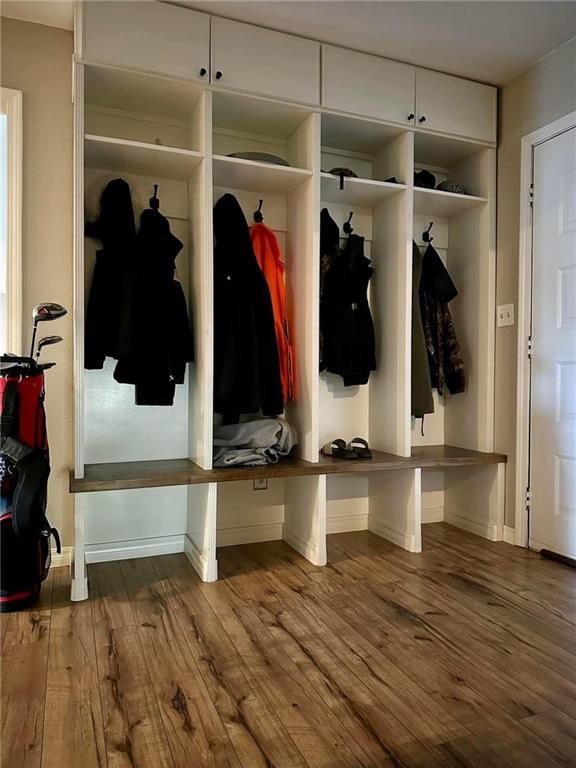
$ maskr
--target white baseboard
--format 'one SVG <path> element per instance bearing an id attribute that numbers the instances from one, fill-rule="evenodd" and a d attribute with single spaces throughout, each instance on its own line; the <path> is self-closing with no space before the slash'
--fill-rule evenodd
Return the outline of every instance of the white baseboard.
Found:
<path id="1" fill-rule="evenodd" d="M 421 512 L 422 522 L 423 524 L 428 523 L 435 523 L 444 521 L 444 507 L 429 507 L 427 508 L 422 508 Z"/>
<path id="2" fill-rule="evenodd" d="M 64 567 L 70 567 L 72 562 L 73 547 L 69 546 L 70 547 L 62 547 L 59 555 L 56 549 L 52 549 L 51 554 L 51 568 Z"/>
<path id="3" fill-rule="evenodd" d="M 223 547 L 251 543 L 280 540 L 282 539 L 283 523 L 273 523 L 271 524 L 262 524 L 238 526 L 223 528 L 217 530 L 217 547 Z"/>
<path id="4" fill-rule="evenodd" d="M 368 530 L 411 552 L 421 552 L 421 547 L 419 543 L 419 539 L 416 535 L 404 530 L 398 530 L 380 521 L 377 522 L 373 517 L 368 517 Z"/>
<path id="5" fill-rule="evenodd" d="M 207 558 L 196 546 L 188 536 L 184 536 L 184 554 L 200 577 L 205 582 L 211 582 L 216 581 L 218 577 L 217 558 L 211 559 Z"/>
<path id="6" fill-rule="evenodd" d="M 326 524 L 328 534 L 367 530 L 368 526 L 368 513 L 364 514 L 354 514 L 334 516 L 327 516 Z"/>
<path id="7" fill-rule="evenodd" d="M 502 537 L 498 530 L 498 526 L 494 524 L 480 522 L 467 518 L 456 512 L 447 508 L 444 515 L 444 522 L 472 533 L 483 537 L 492 541 L 501 541 Z"/>
<path id="8" fill-rule="evenodd" d="M 167 536 L 133 540 L 85 545 L 85 555 L 87 563 L 94 563 L 136 558 L 184 552 L 185 544 L 185 535 L 179 535 Z"/>
<path id="9" fill-rule="evenodd" d="M 306 537 L 302 537 L 290 529 L 284 523 L 283 530 L 283 538 L 286 543 L 302 555 L 306 559 L 316 565 L 326 565 L 325 557 L 320 555 L 320 550 L 319 545 Z"/>
<path id="10" fill-rule="evenodd" d="M 511 544 L 516 545 L 516 531 L 514 527 L 506 525 L 504 525 L 503 532 L 503 540 L 507 543 Z"/>

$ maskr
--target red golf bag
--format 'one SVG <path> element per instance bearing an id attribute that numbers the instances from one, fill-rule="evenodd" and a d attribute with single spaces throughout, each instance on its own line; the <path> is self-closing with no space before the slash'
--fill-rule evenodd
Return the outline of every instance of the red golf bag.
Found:
<path id="1" fill-rule="evenodd" d="M 14 611 L 34 603 L 39 595 L 42 581 L 46 578 L 50 565 L 50 540 L 53 535 L 60 553 L 59 533 L 47 522 L 46 513 L 47 483 L 50 471 L 44 402 L 44 366 L 37 365 L 32 359 L 12 356 L 1 356 L 0 362 L 0 612 Z"/>

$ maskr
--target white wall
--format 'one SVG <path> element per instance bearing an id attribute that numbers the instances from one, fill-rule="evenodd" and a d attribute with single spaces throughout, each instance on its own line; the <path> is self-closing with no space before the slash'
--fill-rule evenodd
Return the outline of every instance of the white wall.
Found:
<path id="1" fill-rule="evenodd" d="M 525 135 L 571 112 L 576 110 L 576 37 L 530 69 L 503 87 L 499 97 L 499 135 L 497 213 L 497 304 L 518 303 L 518 285 L 519 217 L 521 139 Z M 496 329 L 496 378 L 495 449 L 508 454 L 506 500 L 506 523 L 514 526 L 514 506 L 516 414 L 517 326 Z"/>
<path id="2" fill-rule="evenodd" d="M 39 301 L 54 300 L 66 306 L 71 314 L 56 323 L 50 332 L 62 335 L 65 342 L 50 349 L 50 358 L 58 363 L 47 375 L 47 410 L 52 469 L 49 488 L 49 519 L 60 531 L 65 545 L 71 544 L 73 527 L 72 502 L 68 490 L 68 469 L 73 462 L 73 393 L 72 340 L 72 133 L 71 62 L 73 50 L 73 36 L 71 32 L 41 25 L 1 18 L 1 86 L 23 90 L 23 286 L 24 338 L 29 339 L 31 309 Z"/>

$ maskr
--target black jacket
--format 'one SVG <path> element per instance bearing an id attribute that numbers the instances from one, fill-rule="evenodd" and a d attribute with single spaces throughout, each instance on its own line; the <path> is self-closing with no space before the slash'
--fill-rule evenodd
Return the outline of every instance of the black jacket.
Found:
<path id="1" fill-rule="evenodd" d="M 431 387 L 437 389 L 439 395 L 443 395 L 446 388 L 452 395 L 465 391 L 465 380 L 464 363 L 448 304 L 452 300 L 457 296 L 458 292 L 438 253 L 432 246 L 428 245 L 422 260 L 422 269 L 419 290 L 420 307 L 428 357 L 431 382 Z"/>
<path id="2" fill-rule="evenodd" d="M 247 223 L 239 203 L 233 195 L 227 193 L 219 199 L 214 209 L 214 410 L 223 415 L 226 422 L 237 420 L 240 413 L 256 413 L 261 410 L 264 416 L 274 416 L 283 413 L 283 400 L 279 362 L 273 312 L 268 286 L 255 258 Z"/>
<path id="3" fill-rule="evenodd" d="M 137 405 L 172 405 L 176 383 L 183 383 L 186 363 L 195 357 L 189 318 L 182 286 L 174 278 L 176 257 L 182 248 L 182 243 L 171 233 L 168 220 L 157 210 L 149 209 L 142 213 L 139 232 L 135 234 L 130 190 L 125 181 L 118 179 L 108 185 L 103 194 L 100 220 L 86 232 L 102 240 L 103 248 L 99 253 L 91 290 L 86 321 L 86 367 L 102 367 L 105 355 L 118 359 L 113 377 L 119 382 L 135 384 Z"/>
<path id="4" fill-rule="evenodd" d="M 118 325 L 120 308 L 122 301 L 123 276 L 132 259 L 136 229 L 130 189 L 129 185 L 122 179 L 115 179 L 108 183 L 101 196 L 100 207 L 100 216 L 97 222 L 86 224 L 86 235 L 102 242 L 102 248 L 96 252 L 96 258 L 85 318 L 85 369 L 101 369 L 107 356 L 117 358 L 118 352 Z"/>
<path id="5" fill-rule="evenodd" d="M 334 247 L 335 232 L 332 220 L 323 212 L 321 231 L 322 269 L 321 285 L 320 322 L 322 345 L 321 368 L 325 367 L 329 372 L 341 375 L 345 386 L 367 384 L 371 370 L 376 370 L 374 326 L 367 298 L 368 285 L 373 272 L 370 262 L 364 255 L 364 238 L 353 234 L 349 236 L 343 250 Z"/>

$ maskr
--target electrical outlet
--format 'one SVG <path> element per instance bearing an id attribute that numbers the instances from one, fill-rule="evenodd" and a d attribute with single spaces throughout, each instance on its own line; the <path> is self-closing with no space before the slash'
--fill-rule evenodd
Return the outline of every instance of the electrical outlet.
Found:
<path id="1" fill-rule="evenodd" d="M 507 304 L 505 305 L 501 305 L 497 307 L 497 327 L 510 326 L 514 326 L 514 304 Z"/>
<path id="2" fill-rule="evenodd" d="M 253 482 L 253 490 L 267 490 L 268 488 L 268 480 L 264 478 L 260 478 L 262 479 L 254 479 Z"/>

